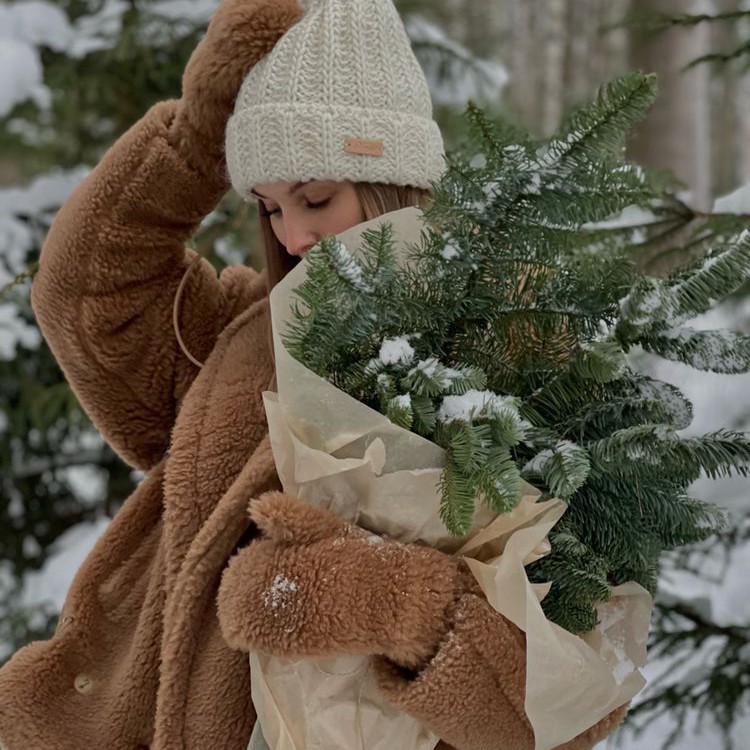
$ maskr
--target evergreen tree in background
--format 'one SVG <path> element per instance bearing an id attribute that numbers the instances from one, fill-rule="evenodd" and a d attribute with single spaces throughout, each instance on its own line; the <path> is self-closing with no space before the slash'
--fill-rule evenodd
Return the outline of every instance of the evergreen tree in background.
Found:
<path id="1" fill-rule="evenodd" d="M 657 34 L 671 28 L 688 28 L 701 24 L 710 24 L 715 26 L 721 24 L 734 24 L 742 36 L 739 44 L 729 49 L 720 49 L 695 58 L 688 64 L 692 66 L 708 63 L 723 65 L 736 61 L 746 66 L 750 65 L 750 10 L 743 8 L 727 10 L 707 7 L 706 12 L 687 12 L 676 14 L 659 11 L 632 11 L 626 15 L 626 23 Z"/>
<path id="2" fill-rule="evenodd" d="M 43 240 L 58 208 L 109 145 L 156 101 L 179 96 L 182 71 L 216 3 L 196 4 L 195 18 L 172 17 L 169 3 L 132 3 L 70 0 L 17 10 L 20 24 L 39 45 L 46 88 L 17 103 L 0 122 L 0 164 L 18 173 L 29 186 L 0 191 L 0 457 L 0 662 L 29 640 L 50 635 L 58 613 L 46 605 L 25 606 L 24 577 L 41 568 L 59 538 L 68 531 L 75 534 L 86 528 L 99 529 L 132 491 L 137 478 L 104 443 L 82 411 L 37 330 L 28 302 L 28 279 L 33 275 Z M 196 243 L 220 267 L 219 254 L 210 252 L 214 245 L 227 261 L 239 262 L 244 259 L 235 248 L 248 230 L 242 208 L 236 208 L 229 202 L 213 215 Z M 12 51 L 17 65 L 28 64 L 19 46 Z"/>

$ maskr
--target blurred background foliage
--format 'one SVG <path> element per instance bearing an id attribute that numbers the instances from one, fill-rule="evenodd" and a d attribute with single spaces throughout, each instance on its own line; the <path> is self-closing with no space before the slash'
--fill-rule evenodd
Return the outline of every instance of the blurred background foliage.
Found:
<path id="1" fill-rule="evenodd" d="M 219 0 L 12 0 L 0 7 L 0 663 L 27 641 L 51 634 L 70 574 L 140 478 L 108 448 L 83 413 L 39 334 L 28 301 L 29 284 L 47 231 L 61 203 L 121 134 L 157 101 L 179 96 L 182 70 Z M 428 75 L 437 114 L 449 149 L 460 141 L 465 102 L 472 98 L 496 117 L 520 123 L 542 137 L 553 132 L 564 116 L 606 80 L 631 68 L 658 72 L 661 97 L 628 145 L 630 158 L 662 174 L 671 196 L 650 218 L 637 213 L 613 218 L 613 226 L 631 233 L 641 267 L 649 273 L 666 273 L 700 255 L 705 245 L 750 224 L 750 4 L 746 1 L 604 0 L 397 0 L 416 52 Z M 654 619 L 652 651 L 656 665 L 652 684 L 616 741 L 631 747 L 686 746 L 688 722 L 700 720 L 716 729 L 716 743 L 730 744 L 748 725 L 750 686 L 750 610 L 719 612 L 712 594 L 743 559 L 749 563 L 747 485 L 729 484 L 714 499 L 730 508 L 736 523 L 728 534 L 675 559 Z M 255 212 L 230 191 L 192 241 L 218 270 L 230 263 L 262 264 Z M 732 399 L 729 408 L 707 400 L 707 409 L 729 427 L 746 429 L 750 422 L 750 399 L 740 387 L 702 383 L 695 394 L 714 387 Z M 727 311 L 723 324 L 749 331 L 750 313 L 747 284 Z M 637 744 L 640 729 L 647 744 Z"/>

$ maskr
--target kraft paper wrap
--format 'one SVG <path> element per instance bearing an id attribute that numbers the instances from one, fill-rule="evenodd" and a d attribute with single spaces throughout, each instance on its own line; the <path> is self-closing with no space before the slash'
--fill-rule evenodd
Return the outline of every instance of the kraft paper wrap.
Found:
<path id="1" fill-rule="evenodd" d="M 284 491 L 370 530 L 406 542 L 420 541 L 449 553 L 465 556 L 491 606 L 526 632 L 527 651 L 526 712 L 535 733 L 535 750 L 548 750 L 576 736 L 635 695 L 646 682 L 637 669 L 644 665 L 651 604 L 649 593 L 633 582 L 614 588 L 611 602 L 600 606 L 600 627 L 582 639 L 547 621 L 539 604 L 550 587 L 529 582 L 523 566 L 549 552 L 548 534 L 567 506 L 556 498 L 539 503 L 539 491 L 525 483 L 518 506 L 510 513 L 499 515 L 479 504 L 472 530 L 465 538 L 451 537 L 439 519 L 440 492 L 438 484 L 445 452 L 432 442 L 390 423 L 387 418 L 347 395 L 290 357 L 281 340 L 290 318 L 292 291 L 305 279 L 307 263 L 304 259 L 272 292 L 271 301 L 278 393 L 263 393 L 276 466 Z M 252 697 L 266 742 L 274 750 L 433 750 L 440 738 L 414 718 L 390 706 L 380 695 L 367 657 L 337 656 L 312 659 L 289 659 L 256 652 L 250 655 Z M 357 226 L 337 236 L 356 255 L 361 244 L 361 233 L 387 220 L 393 226 L 397 252 L 418 241 L 423 224 L 419 209 L 409 207 Z"/>

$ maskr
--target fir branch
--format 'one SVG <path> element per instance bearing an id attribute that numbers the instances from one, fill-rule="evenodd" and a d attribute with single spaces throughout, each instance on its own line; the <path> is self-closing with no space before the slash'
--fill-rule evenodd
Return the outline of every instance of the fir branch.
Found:
<path id="1" fill-rule="evenodd" d="M 750 54 L 750 40 L 747 40 L 729 52 L 723 53 L 716 52 L 706 54 L 698 57 L 691 61 L 686 67 L 688 69 L 701 64 L 712 63 L 723 65 L 732 61 Z"/>
<path id="2" fill-rule="evenodd" d="M 521 473 L 531 482 L 536 477 L 541 480 L 551 494 L 564 500 L 568 500 L 585 482 L 589 474 L 590 466 L 587 452 L 579 446 L 569 441 L 559 441 L 551 448 L 544 449 L 528 462 Z"/>
<path id="3" fill-rule="evenodd" d="M 614 80 L 601 88 L 594 103 L 586 105 L 575 111 L 563 126 L 561 135 L 552 140 L 540 159 L 543 164 L 549 165 L 570 162 L 584 155 L 596 156 L 609 156 L 621 143 L 627 132 L 644 117 L 646 111 L 656 97 L 656 80 L 654 75 L 631 74 Z"/>
<path id="4" fill-rule="evenodd" d="M 683 429 L 689 426 L 693 418 L 692 405 L 676 386 L 635 373 L 628 373 L 627 377 L 602 386 L 595 392 L 590 391 L 585 402 L 579 399 L 580 407 L 572 405 L 562 414 L 557 415 L 562 435 L 581 442 L 600 439 L 620 429 L 643 424 L 664 423 L 675 429 Z"/>
<path id="5" fill-rule="evenodd" d="M 710 259 L 666 279 L 634 276 L 632 228 L 607 232 L 585 226 L 636 199 L 657 217 L 646 233 L 645 245 L 676 227 L 705 220 L 655 189 L 653 180 L 632 165 L 623 164 L 618 146 L 630 125 L 642 115 L 654 95 L 653 79 L 637 74 L 605 86 L 598 100 L 574 114 L 567 128 L 547 145 L 514 135 L 473 106 L 467 113 L 474 142 L 464 156 L 450 156 L 448 171 L 436 187 L 420 244 L 408 249 L 406 266 L 396 266 L 387 233 L 368 233 L 356 261 L 336 255 L 337 246 L 308 253 L 308 281 L 299 288 L 289 346 L 301 361 L 356 398 L 447 450 L 447 463 L 441 479 L 441 518 L 453 534 L 470 529 L 477 501 L 504 513 L 518 500 L 521 470 L 547 495 L 565 496 L 570 507 L 556 528 L 552 554 L 531 566 L 537 580 L 553 584 L 544 609 L 556 623 L 578 633 L 596 623 L 596 603 L 607 599 L 610 585 L 632 579 L 654 591 L 662 551 L 702 540 L 722 529 L 724 516 L 712 506 L 688 497 L 687 486 L 697 477 L 750 472 L 750 437 L 726 430 L 686 439 L 677 433 L 692 421 L 692 405 L 677 388 L 635 372 L 625 365 L 628 349 L 638 343 L 661 354 L 731 373 L 747 368 L 746 339 L 724 332 L 676 332 L 683 320 L 715 305 L 748 277 L 747 236 L 710 255 Z M 699 226 L 682 235 L 685 241 L 709 242 Z M 721 234 L 728 237 L 732 222 L 721 219 Z"/>
<path id="6" fill-rule="evenodd" d="M 707 331 L 697 331 L 687 328 L 668 329 L 663 335 L 651 337 L 643 340 L 642 345 L 646 350 L 671 361 L 681 362 L 699 370 L 730 374 L 737 374 L 750 371 L 750 337 L 741 334 L 723 330 Z"/>
<path id="7" fill-rule="evenodd" d="M 471 130 L 479 139 L 481 153 L 495 155 L 502 153 L 507 143 L 501 138 L 499 133 L 495 124 L 491 122 L 483 110 L 470 100 L 467 106 L 465 117 L 468 125 Z"/>
<path id="8" fill-rule="evenodd" d="M 638 25 L 650 31 L 662 31 L 675 26 L 681 26 L 686 27 L 698 25 L 706 22 L 711 23 L 715 22 L 732 21 L 750 17 L 750 12 L 745 10 L 729 11 L 710 14 L 706 13 L 672 15 L 657 11 L 641 11 L 637 13 L 632 13 L 629 18 L 629 23 Z"/>
<path id="9" fill-rule="evenodd" d="M 474 514 L 475 500 L 475 488 L 471 486 L 470 480 L 460 469 L 449 454 L 445 468 L 441 475 L 441 505 L 440 510 L 441 518 L 448 529 L 454 530 L 453 533 L 463 534 L 467 533 L 471 525 Z"/>
<path id="10" fill-rule="evenodd" d="M 3 302 L 7 298 L 9 298 L 11 293 L 14 289 L 27 281 L 32 280 L 39 268 L 39 262 L 37 261 L 32 263 L 12 280 L 5 285 L 0 290 L 0 302 Z"/>
<path id="11" fill-rule="evenodd" d="M 750 439 L 745 434 L 727 430 L 720 430 L 697 437 L 682 438 L 671 428 L 663 424 L 635 426 L 616 431 L 609 437 L 594 442 L 587 447 L 600 469 L 606 472 L 622 472 L 635 466 L 642 470 L 649 464 L 664 473 L 663 466 L 669 462 L 673 464 L 672 470 L 681 474 L 686 482 L 694 481 L 703 472 L 712 479 L 737 473 L 742 476 L 750 475 Z"/>
<path id="12" fill-rule="evenodd" d="M 672 327 L 681 323 L 690 317 L 706 312 L 715 300 L 728 296 L 750 277 L 750 231 L 744 231 L 736 242 L 706 258 L 701 267 L 671 289 L 671 295 L 674 302 L 674 313 L 670 320 Z"/>
<path id="13" fill-rule="evenodd" d="M 623 345 L 640 344 L 648 347 L 651 339 L 679 326 L 688 319 L 706 312 L 716 301 L 731 294 L 750 278 L 750 232 L 746 231 L 733 243 L 704 259 L 699 268 L 690 271 L 675 279 L 660 280 L 648 277 L 640 278 L 631 291 L 621 302 L 621 316 L 615 331 L 615 336 Z M 650 342 L 654 347 L 658 347 L 658 342 Z"/>
<path id="14" fill-rule="evenodd" d="M 526 567 L 530 581 L 538 583 L 553 581 L 553 586 L 542 602 L 543 611 L 548 618 L 574 633 L 586 633 L 594 628 L 599 618 L 591 601 L 607 601 L 610 597 L 610 585 L 607 575 L 607 563 L 569 531 L 561 531 L 558 524 L 557 530 L 549 536 L 553 552 Z"/>

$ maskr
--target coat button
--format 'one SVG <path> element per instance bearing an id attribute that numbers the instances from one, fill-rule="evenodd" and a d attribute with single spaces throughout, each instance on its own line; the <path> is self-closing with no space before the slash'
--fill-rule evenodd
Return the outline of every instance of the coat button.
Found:
<path id="1" fill-rule="evenodd" d="M 76 677 L 74 681 L 74 686 L 77 691 L 82 694 L 86 694 L 90 692 L 92 688 L 93 684 L 91 679 L 88 675 L 81 674 Z"/>
<path id="2" fill-rule="evenodd" d="M 62 630 L 70 626 L 74 622 L 74 617 L 69 615 L 61 617 L 58 626 L 58 630 Z"/>

